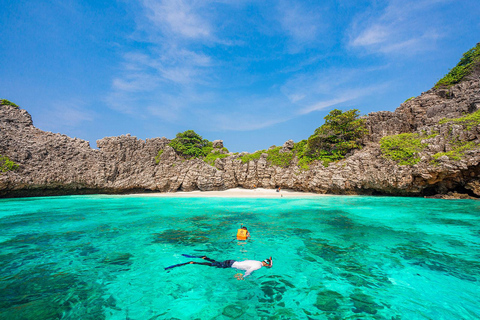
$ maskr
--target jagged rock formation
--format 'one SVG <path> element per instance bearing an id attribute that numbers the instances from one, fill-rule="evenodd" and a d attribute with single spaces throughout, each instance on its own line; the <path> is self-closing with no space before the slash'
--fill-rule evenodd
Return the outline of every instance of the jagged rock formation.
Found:
<path id="1" fill-rule="evenodd" d="M 0 173 L 0 197 L 92 193 L 163 192 L 202 190 L 222 190 L 236 187 L 253 188 L 257 187 L 270 188 L 278 187 L 311 192 L 341 194 L 377 194 L 411 196 L 429 196 L 438 194 L 445 197 L 480 197 L 480 151 L 476 149 L 465 152 L 461 160 L 453 160 L 445 156 L 432 164 L 432 154 L 449 151 L 453 140 L 470 141 L 480 144 L 480 125 L 467 130 L 459 125 L 440 124 L 439 119 L 457 117 L 474 112 L 480 108 L 480 80 L 478 75 L 447 89 L 432 89 L 413 99 L 404 103 L 394 112 L 376 112 L 365 117 L 369 133 L 364 140 L 365 147 L 343 160 L 325 167 L 320 163 L 313 163 L 307 171 L 298 168 L 295 161 L 286 168 L 270 165 L 265 153 L 259 159 L 244 163 L 238 159 L 241 155 L 232 155 L 215 161 L 215 166 L 211 166 L 199 159 L 185 161 L 179 158 L 175 152 L 168 144 L 170 140 L 163 138 L 140 140 L 132 136 L 108 137 L 97 141 L 98 150 L 91 149 L 86 141 L 40 130 L 34 127 L 30 115 L 24 110 L 8 105 L 0 105 L 0 155 L 5 155 L 20 165 L 18 170 Z M 402 166 L 383 157 L 379 147 L 379 140 L 384 136 L 408 132 L 440 133 L 428 140 L 429 146 L 421 154 L 422 160 L 414 166 Z M 293 141 L 289 140 L 283 146 L 281 152 L 289 152 L 293 147 Z M 158 165 L 155 160 L 159 150 L 163 150 Z M 223 148 L 223 141 L 216 140 L 215 147 Z"/>

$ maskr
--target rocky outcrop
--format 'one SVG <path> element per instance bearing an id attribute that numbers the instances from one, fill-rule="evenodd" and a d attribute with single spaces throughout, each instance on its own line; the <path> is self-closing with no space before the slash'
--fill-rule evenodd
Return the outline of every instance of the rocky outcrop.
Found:
<path id="1" fill-rule="evenodd" d="M 480 108 L 480 80 L 478 78 L 467 80 L 448 88 L 435 88 L 423 93 L 417 98 L 404 102 L 394 113 L 401 114 L 414 131 L 421 127 L 434 125 L 444 118 L 458 118 L 465 114 L 472 113 Z"/>
<path id="2" fill-rule="evenodd" d="M 364 117 L 368 131 L 368 135 L 364 138 L 365 142 L 377 142 L 384 136 L 410 132 L 412 131 L 412 126 L 405 114 L 401 113 L 385 111 L 371 113 L 366 117 Z"/>
<path id="3" fill-rule="evenodd" d="M 294 141 L 290 139 L 291 140 L 287 140 L 283 145 L 281 150 L 280 151 L 281 153 L 290 152 L 294 147 Z"/>
<path id="4" fill-rule="evenodd" d="M 223 142 L 223 140 L 214 140 L 212 143 L 213 148 L 215 148 L 220 149 L 224 147 Z"/>
<path id="5" fill-rule="evenodd" d="M 354 152 L 345 159 L 326 167 L 316 162 L 310 165 L 310 170 L 302 170 L 295 162 L 287 168 L 270 165 L 265 153 L 258 159 L 245 163 L 240 160 L 240 155 L 231 154 L 227 157 L 216 159 L 213 167 L 199 159 L 184 161 L 168 144 L 170 140 L 163 138 L 141 140 L 129 135 L 103 138 L 97 141 L 98 149 L 92 149 L 86 141 L 36 129 L 28 112 L 8 105 L 0 105 L 0 155 L 5 155 L 20 165 L 18 170 L 0 173 L 0 197 L 95 193 L 166 192 L 201 190 L 222 190 L 235 187 L 252 188 L 258 187 L 269 188 L 278 187 L 310 192 L 340 194 L 375 194 L 413 196 L 480 197 L 480 152 L 476 149 L 466 152 L 461 159 L 453 160 L 446 156 L 432 162 L 433 154 L 450 151 L 454 141 L 470 141 L 480 144 L 480 126 L 475 126 L 466 131 L 463 126 L 439 124 L 440 119 L 458 117 L 480 109 L 480 82 L 477 76 L 447 89 L 433 89 L 403 104 L 394 112 L 375 112 L 365 117 L 369 133 L 364 140 L 364 148 Z M 382 156 L 378 142 L 383 136 L 408 132 L 421 132 L 428 136 L 428 146 L 421 154 L 422 160 L 414 166 L 402 166 Z M 284 143 L 280 152 L 291 152 L 295 143 L 290 140 Z M 224 153 L 222 140 L 215 140 L 213 146 Z M 155 160 L 159 150 L 163 150 L 160 156 Z"/>

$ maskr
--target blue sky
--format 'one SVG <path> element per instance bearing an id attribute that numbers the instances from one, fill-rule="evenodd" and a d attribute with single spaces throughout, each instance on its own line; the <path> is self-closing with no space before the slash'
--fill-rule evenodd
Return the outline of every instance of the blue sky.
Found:
<path id="1" fill-rule="evenodd" d="M 480 41 L 480 0 L 307 1 L 188 0 L 35 0 L 0 0 L 0 96 L 29 111 L 37 128 L 87 140 L 95 148 L 97 139 L 129 133 L 142 139 L 164 136 L 171 139 L 179 132 L 192 129 L 208 140 L 222 139 L 230 152 L 253 151 L 283 144 L 288 139 L 299 141 L 307 138 L 324 122 L 323 117 L 332 109 L 359 109 L 362 114 L 384 110 L 393 111 L 406 99 L 428 90 L 460 60 L 462 54 Z"/>

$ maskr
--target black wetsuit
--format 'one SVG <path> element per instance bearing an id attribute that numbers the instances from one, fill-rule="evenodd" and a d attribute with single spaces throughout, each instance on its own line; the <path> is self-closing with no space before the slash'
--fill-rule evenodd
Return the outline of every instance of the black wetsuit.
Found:
<path id="1" fill-rule="evenodd" d="M 211 263 L 202 263 L 202 264 L 219 268 L 228 268 L 232 267 L 233 263 L 235 263 L 236 260 L 226 260 L 222 262 L 216 261 L 207 257 L 203 257 L 203 259 L 208 261 Z"/>

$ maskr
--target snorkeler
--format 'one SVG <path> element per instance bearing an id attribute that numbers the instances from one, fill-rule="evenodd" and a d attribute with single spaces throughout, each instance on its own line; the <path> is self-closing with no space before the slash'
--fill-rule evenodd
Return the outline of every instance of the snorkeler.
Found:
<path id="1" fill-rule="evenodd" d="M 262 261 L 252 260 L 238 261 L 234 260 L 216 261 L 205 256 L 200 257 L 183 254 L 182 255 L 189 258 L 199 258 L 210 262 L 199 262 L 191 261 L 184 263 L 172 266 L 165 268 L 165 270 L 176 267 L 189 264 L 196 264 L 210 266 L 220 268 L 233 268 L 246 271 L 244 275 L 238 273 L 234 276 L 238 280 L 242 280 L 246 277 L 250 275 L 254 271 L 264 267 L 272 268 L 273 262 L 272 257 L 266 259 Z"/>
<path id="2" fill-rule="evenodd" d="M 248 232 L 247 227 L 243 226 L 241 228 L 237 230 L 237 240 L 246 240 L 250 237 L 250 233 Z"/>

